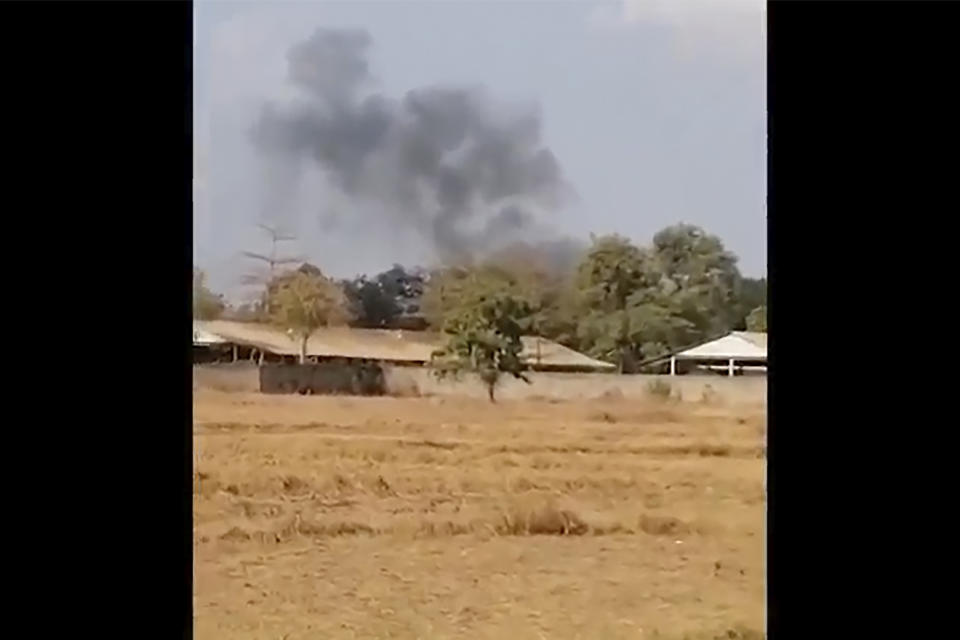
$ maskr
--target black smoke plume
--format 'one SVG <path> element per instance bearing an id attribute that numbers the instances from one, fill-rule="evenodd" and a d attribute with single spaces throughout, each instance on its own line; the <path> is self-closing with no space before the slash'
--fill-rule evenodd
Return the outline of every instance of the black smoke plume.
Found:
<path id="1" fill-rule="evenodd" d="M 293 46 L 288 53 L 288 79 L 301 91 L 299 100 L 265 106 L 251 134 L 256 149 L 282 167 L 311 161 L 324 172 L 327 182 L 350 200 L 382 212 L 381 224 L 412 226 L 431 243 L 442 260 L 453 260 L 543 233 L 538 221 L 543 215 L 563 205 L 573 194 L 553 153 L 541 143 L 541 122 L 538 110 L 495 103 L 483 89 L 434 86 L 410 90 L 399 100 L 374 91 L 367 56 L 372 40 L 365 30 L 320 29 L 305 41 Z"/>

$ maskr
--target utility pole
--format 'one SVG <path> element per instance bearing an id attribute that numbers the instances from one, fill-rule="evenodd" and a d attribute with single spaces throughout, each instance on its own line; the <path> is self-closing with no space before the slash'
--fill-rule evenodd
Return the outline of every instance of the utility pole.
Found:
<path id="1" fill-rule="evenodd" d="M 249 251 L 242 251 L 243 256 L 266 264 L 269 272 L 265 275 L 254 272 L 243 275 L 243 284 L 266 284 L 273 280 L 279 267 L 305 262 L 305 257 L 298 255 L 283 255 L 279 253 L 278 246 L 281 242 L 290 242 L 296 240 L 295 236 L 282 233 L 278 228 L 262 224 L 256 225 L 268 235 L 270 243 L 270 251 L 267 255 Z"/>
<path id="2" fill-rule="evenodd" d="M 282 242 L 288 242 L 296 240 L 296 236 L 284 234 L 277 228 L 262 224 L 257 224 L 259 228 L 269 235 L 271 246 L 270 253 L 266 255 L 248 251 L 242 252 L 244 256 L 266 263 L 269 269 L 268 280 L 273 278 L 276 273 L 277 268 L 286 265 L 306 261 L 302 256 L 284 256 L 278 255 L 278 244 Z M 256 278 L 256 275 L 251 275 L 247 279 Z"/>
<path id="3" fill-rule="evenodd" d="M 273 280 L 279 268 L 289 265 L 305 262 L 305 258 L 301 256 L 284 254 L 280 253 L 279 246 L 281 242 L 290 242 L 297 240 L 295 236 L 281 232 L 279 228 L 261 224 L 256 225 L 268 236 L 270 243 L 270 250 L 268 254 L 263 254 L 250 251 L 243 251 L 242 256 L 267 264 L 268 270 L 266 274 L 253 271 L 242 276 L 241 280 L 243 284 L 267 287 Z M 261 296 L 261 304 L 266 299 Z"/>

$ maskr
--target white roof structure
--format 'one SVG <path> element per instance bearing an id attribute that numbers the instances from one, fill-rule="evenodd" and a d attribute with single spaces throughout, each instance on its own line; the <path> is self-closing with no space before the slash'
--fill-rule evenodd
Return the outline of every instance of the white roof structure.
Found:
<path id="1" fill-rule="evenodd" d="M 193 344 L 199 346 L 207 346 L 215 344 L 222 344 L 226 343 L 226 340 L 219 336 L 206 330 L 203 326 L 202 322 L 194 321 L 193 324 Z"/>
<path id="2" fill-rule="evenodd" d="M 733 332 L 720 338 L 677 353 L 674 357 L 678 360 L 734 360 L 767 361 L 767 337 L 765 333 L 747 332 Z"/>

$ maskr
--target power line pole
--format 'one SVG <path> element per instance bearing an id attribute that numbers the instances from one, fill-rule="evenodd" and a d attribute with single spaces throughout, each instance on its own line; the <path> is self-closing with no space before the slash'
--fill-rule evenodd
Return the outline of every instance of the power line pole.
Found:
<path id="1" fill-rule="evenodd" d="M 285 254 L 280 253 L 280 243 L 296 241 L 295 236 L 281 232 L 278 228 L 258 223 L 259 228 L 268 235 L 270 243 L 270 250 L 268 254 L 263 254 L 250 251 L 241 252 L 244 257 L 267 264 L 267 273 L 252 271 L 241 276 L 241 283 L 247 285 L 254 285 L 262 289 L 258 295 L 259 301 L 254 303 L 255 316 L 262 320 L 266 309 L 267 289 L 281 267 L 306 261 L 302 256 Z"/>
<path id="2" fill-rule="evenodd" d="M 269 236 L 271 247 L 269 254 L 261 254 L 249 251 L 241 252 L 246 257 L 268 264 L 268 273 L 265 279 L 269 283 L 276 274 L 277 269 L 282 266 L 304 262 L 305 258 L 299 255 L 278 255 L 278 245 L 282 242 L 291 242 L 296 240 L 295 236 L 283 233 L 277 228 L 262 224 L 256 225 Z M 244 277 L 245 282 L 251 284 L 265 284 L 263 276 L 251 272 Z"/>

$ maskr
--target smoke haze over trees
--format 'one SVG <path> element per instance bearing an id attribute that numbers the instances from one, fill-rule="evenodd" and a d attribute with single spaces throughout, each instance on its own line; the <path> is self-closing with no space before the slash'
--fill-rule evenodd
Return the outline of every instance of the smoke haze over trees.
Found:
<path id="1" fill-rule="evenodd" d="M 762 48 L 752 58 L 729 61 L 726 45 L 702 52 L 702 59 L 682 59 L 665 38 L 649 38 L 651 25 L 635 23 L 613 32 L 586 23 L 588 9 L 576 3 L 551 6 L 550 21 L 543 21 L 543 6 L 527 3 L 501 4 L 493 12 L 486 3 L 371 5 L 367 3 L 198 3 L 195 9 L 194 109 L 195 189 L 194 251 L 209 284 L 235 304 L 248 300 L 240 279 L 252 266 L 240 253 L 245 250 L 268 254 L 270 248 L 255 226 L 262 222 L 299 237 L 284 253 L 303 255 L 336 279 L 381 272 L 395 263 L 432 267 L 439 263 L 432 230 L 394 224 L 379 199 L 344 194 L 318 162 L 302 154 L 265 151 L 253 143 L 266 104 L 282 115 L 316 99 L 292 78 L 288 58 L 292 48 L 311 39 L 319 25 L 335 32 L 363 30 L 371 42 L 363 51 L 367 81 L 355 92 L 359 103 L 373 95 L 401 105 L 409 94 L 433 87 L 481 93 L 496 113 L 535 113 L 540 123 L 540 146 L 549 150 L 580 197 L 553 210 L 533 212 L 539 225 L 587 244 L 590 232 L 618 232 L 645 244 L 656 230 L 681 219 L 717 232 L 741 257 L 745 275 L 762 276 L 764 262 L 765 82 Z M 524 239 L 534 243 L 548 236 L 537 225 Z M 480 216 L 466 229 L 470 235 L 486 227 Z"/>
<path id="2" fill-rule="evenodd" d="M 485 309 L 495 316 L 506 308 L 510 311 L 509 325 L 527 334 L 536 334 L 616 365 L 624 372 L 635 371 L 639 364 L 666 353 L 723 335 L 732 329 L 766 331 L 766 280 L 742 277 L 737 267 L 737 257 L 727 250 L 720 239 L 695 226 L 678 223 L 657 233 L 649 246 L 639 246 L 619 235 L 595 236 L 589 246 L 576 249 L 570 245 L 560 252 L 521 244 L 512 245 L 482 260 L 469 260 L 427 271 L 396 265 L 383 273 L 341 281 L 342 303 L 352 326 L 370 328 L 428 328 L 436 331 L 479 326 Z M 305 263 L 296 272 L 322 278 L 319 268 Z M 252 320 L 248 310 L 227 309 L 227 317 Z M 265 299 L 273 298 L 275 288 L 286 276 L 281 274 L 266 288 Z M 477 345 L 468 340 L 453 349 L 460 355 Z M 403 323 L 412 318 L 420 320 L 422 324 Z M 205 290 L 205 299 L 216 295 Z"/>
<path id="3" fill-rule="evenodd" d="M 246 142 L 262 164 L 263 224 L 298 235 L 304 210 L 294 203 L 306 201 L 320 220 L 322 232 L 334 237 L 349 225 L 356 253 L 364 251 L 355 233 L 358 228 L 390 237 L 415 236 L 428 251 L 419 251 L 416 263 L 428 266 L 427 270 L 397 264 L 382 273 L 334 281 L 306 264 L 292 280 L 303 287 L 280 286 L 282 274 L 263 287 L 256 302 L 240 307 L 216 309 L 216 297 L 201 280 L 195 284 L 195 313 L 263 321 L 272 318 L 268 302 L 282 289 L 288 299 L 281 308 L 297 310 L 300 298 L 334 296 L 355 327 L 395 327 L 419 317 L 432 329 L 467 325 L 478 304 L 508 296 L 515 326 L 613 363 L 628 372 L 650 358 L 735 329 L 765 328 L 766 281 L 741 277 L 737 259 L 717 237 L 694 225 L 676 224 L 659 231 L 644 247 L 616 234 L 591 237 L 589 242 L 568 238 L 553 229 L 550 216 L 577 199 L 555 153 L 544 142 L 542 117 L 535 105 L 506 103 L 479 86 L 428 85 L 390 94 L 381 90 L 370 54 L 374 39 L 365 30 L 322 28 L 288 48 L 286 62 L 287 93 L 275 91 L 250 122 Z M 302 234 L 300 248 L 327 272 L 329 265 L 308 234 Z M 325 287 L 306 287 L 322 280 Z"/>
<path id="4" fill-rule="evenodd" d="M 765 330 L 765 307 L 756 307 L 765 304 L 766 282 L 743 278 L 736 265 L 738 258 L 726 249 L 720 239 L 693 225 L 677 224 L 657 232 L 650 247 L 640 247 L 618 235 L 595 237 L 573 266 L 557 269 L 542 268 L 534 259 L 512 261 L 500 259 L 467 267 L 452 267 L 437 271 L 428 283 L 422 307 L 432 327 L 445 327 L 478 302 L 506 295 L 522 301 L 525 315 L 514 319 L 525 332 L 538 334 L 602 360 L 617 364 L 622 372 L 632 372 L 641 363 L 671 351 L 722 335 L 731 330 L 753 327 Z"/>

